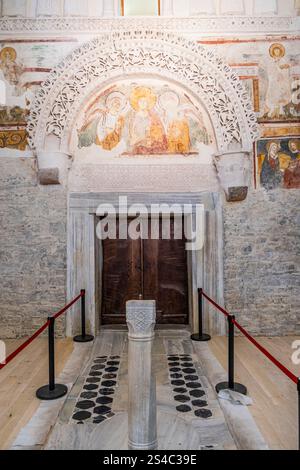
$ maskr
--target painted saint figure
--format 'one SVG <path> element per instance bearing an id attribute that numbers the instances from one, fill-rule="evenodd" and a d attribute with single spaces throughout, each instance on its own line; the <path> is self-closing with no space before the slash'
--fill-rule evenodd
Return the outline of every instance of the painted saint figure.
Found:
<path id="1" fill-rule="evenodd" d="M 85 123 L 78 132 L 79 148 L 91 146 L 93 142 L 105 150 L 109 151 L 113 149 L 120 143 L 124 126 L 125 118 L 121 113 L 126 104 L 126 100 L 124 96 L 121 92 L 111 92 L 106 99 L 104 108 L 102 108 L 97 105 L 91 108 L 87 114 Z"/>
<path id="2" fill-rule="evenodd" d="M 144 87 L 135 87 L 132 91 L 130 97 L 130 103 L 132 108 L 135 112 L 130 113 L 129 118 L 129 141 L 132 154 L 160 154 L 166 152 L 167 148 L 167 141 L 163 125 L 157 113 L 154 109 L 157 99 L 155 94 L 150 88 Z"/>
<path id="3" fill-rule="evenodd" d="M 261 183 L 267 190 L 274 189 L 281 186 L 283 182 L 284 172 L 288 168 L 290 160 L 289 156 L 283 153 L 279 153 L 281 147 L 279 143 L 275 141 L 271 141 L 266 144 L 267 154 L 264 158 L 261 171 L 260 178 Z"/>

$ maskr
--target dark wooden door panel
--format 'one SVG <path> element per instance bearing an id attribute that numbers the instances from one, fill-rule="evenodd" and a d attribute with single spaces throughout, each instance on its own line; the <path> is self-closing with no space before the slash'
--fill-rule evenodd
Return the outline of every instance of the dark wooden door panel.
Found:
<path id="1" fill-rule="evenodd" d="M 188 323 L 188 299 L 187 260 L 185 246 L 185 239 L 174 240 L 174 220 L 171 224 L 171 240 L 165 240 L 129 240 L 111 240 L 107 239 L 102 242 L 103 250 L 102 297 L 102 308 L 101 312 L 102 324 L 108 324 L 125 323 L 126 319 L 125 311 L 127 300 L 138 299 L 141 293 L 144 299 L 156 299 L 157 315 L 157 323 L 173 324 L 171 323 L 183 324 Z"/>
<path id="2" fill-rule="evenodd" d="M 112 240 L 108 239 L 102 241 L 103 251 L 102 297 L 102 324 L 125 323 L 126 304 L 126 300 L 137 299 L 142 291 L 141 278 L 141 265 L 140 244 L 140 240 Z"/>
<path id="3" fill-rule="evenodd" d="M 187 262 L 184 237 L 178 240 L 174 240 L 174 222 L 172 219 L 170 234 L 171 232 L 171 240 L 165 240 L 161 239 L 157 240 L 148 239 L 143 241 L 144 247 L 144 299 L 155 299 L 157 311 L 157 323 L 176 323 L 183 324 L 188 323 L 188 294 L 187 271 Z"/>

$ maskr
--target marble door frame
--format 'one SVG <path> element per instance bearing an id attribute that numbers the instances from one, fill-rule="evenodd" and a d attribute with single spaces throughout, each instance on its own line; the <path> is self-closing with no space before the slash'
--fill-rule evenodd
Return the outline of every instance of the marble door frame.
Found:
<path id="1" fill-rule="evenodd" d="M 100 204 L 111 204 L 117 208 L 120 196 L 128 196 L 128 205 L 135 204 L 144 204 L 148 207 L 152 204 L 192 204 L 193 210 L 189 216 L 191 225 L 195 216 L 194 211 L 196 204 L 203 204 L 205 209 L 205 240 L 203 249 L 198 251 L 188 251 L 189 318 L 189 322 L 192 330 L 197 329 L 198 315 L 197 288 L 202 286 L 208 294 L 223 305 L 223 234 L 222 201 L 220 193 L 198 192 L 196 193 L 70 193 L 68 203 L 67 292 L 68 299 L 73 298 L 82 288 L 86 289 L 86 308 L 87 330 L 95 335 L 100 331 L 100 309 L 101 295 L 99 291 L 101 283 L 101 252 L 96 237 L 97 209 Z M 224 318 L 206 303 L 204 321 L 205 329 L 212 334 L 222 335 L 225 331 L 225 323 Z M 68 311 L 66 325 L 66 336 L 72 336 L 80 331 L 80 318 L 79 303 Z"/>

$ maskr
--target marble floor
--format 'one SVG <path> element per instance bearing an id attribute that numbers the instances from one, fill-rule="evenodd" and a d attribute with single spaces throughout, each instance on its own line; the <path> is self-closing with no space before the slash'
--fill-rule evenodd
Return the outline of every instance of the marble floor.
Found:
<path id="1" fill-rule="evenodd" d="M 203 371 L 202 366 L 188 330 L 156 330 L 153 348 L 153 367 L 156 378 L 158 446 L 159 450 L 172 449 L 194 450 L 199 449 L 235 449 L 236 445 L 227 425 L 224 415 L 215 393 Z M 48 449 L 127 449 L 127 331 L 105 329 L 96 339 L 86 363 L 64 402 L 63 406 L 43 448 Z"/>

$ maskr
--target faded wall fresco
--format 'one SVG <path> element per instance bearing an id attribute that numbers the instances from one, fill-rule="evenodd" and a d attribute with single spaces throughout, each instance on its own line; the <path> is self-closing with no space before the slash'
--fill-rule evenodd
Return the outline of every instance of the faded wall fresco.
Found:
<path id="1" fill-rule="evenodd" d="M 262 139 L 258 141 L 256 145 L 257 165 L 257 173 L 260 185 L 269 190 L 278 188 L 293 189 L 300 189 L 300 138 L 285 138 L 281 139 Z"/>
<path id="2" fill-rule="evenodd" d="M 126 81 L 115 84 L 93 96 L 83 112 L 77 128 L 78 149 L 96 146 L 100 156 L 110 153 L 115 156 L 158 155 L 178 154 L 187 156 L 199 154 L 199 146 L 212 144 L 214 139 L 205 110 L 197 104 L 183 91 L 178 87 L 159 80 L 150 80 L 141 79 L 134 82 Z"/>

